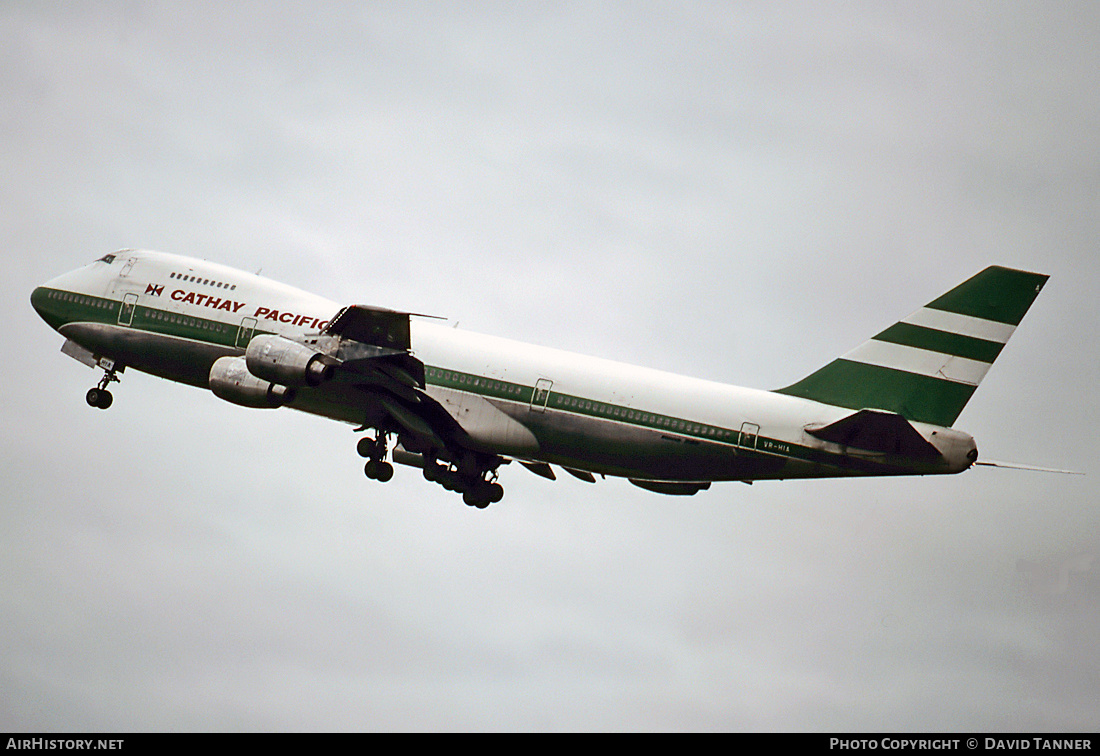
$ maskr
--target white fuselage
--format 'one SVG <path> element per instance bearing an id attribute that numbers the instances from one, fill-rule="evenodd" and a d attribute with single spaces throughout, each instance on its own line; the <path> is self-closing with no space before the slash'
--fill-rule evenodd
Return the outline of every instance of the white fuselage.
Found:
<path id="1" fill-rule="evenodd" d="M 413 355 L 425 364 L 426 389 L 485 451 L 530 462 L 549 462 L 577 470 L 657 481 L 708 481 L 874 474 L 920 474 L 957 472 L 970 466 L 965 454 L 974 446 L 969 435 L 915 422 L 917 430 L 944 454 L 937 462 L 918 467 L 881 454 L 859 453 L 813 437 L 805 428 L 833 423 L 853 411 L 783 394 L 732 386 L 465 331 L 415 316 L 410 324 Z M 269 332 L 299 341 L 321 331 L 342 305 L 307 292 L 218 264 L 165 253 L 125 251 L 45 283 L 31 296 L 34 306 L 51 326 L 91 353 L 155 375 L 205 388 L 212 363 L 221 356 L 241 355 L 253 335 Z M 370 409 L 361 392 L 304 390 L 287 406 L 362 425 Z"/>

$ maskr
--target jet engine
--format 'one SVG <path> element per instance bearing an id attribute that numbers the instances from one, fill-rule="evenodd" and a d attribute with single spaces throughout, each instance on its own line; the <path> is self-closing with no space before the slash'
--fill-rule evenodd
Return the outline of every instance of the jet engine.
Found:
<path id="1" fill-rule="evenodd" d="M 249 371 L 256 377 L 284 386 L 317 386 L 332 378 L 335 368 L 327 362 L 325 356 L 306 345 L 275 335 L 260 335 L 251 339 L 245 354 L 245 360 Z"/>
<path id="2" fill-rule="evenodd" d="M 216 396 L 232 403 L 253 408 L 277 408 L 293 400 L 295 396 L 295 389 L 258 378 L 251 373 L 243 357 L 220 357 L 214 362 L 209 375 L 209 387 Z"/>

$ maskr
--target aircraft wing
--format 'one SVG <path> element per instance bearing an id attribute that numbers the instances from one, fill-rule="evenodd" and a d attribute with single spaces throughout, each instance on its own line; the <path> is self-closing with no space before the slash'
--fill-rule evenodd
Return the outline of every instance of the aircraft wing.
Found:
<path id="1" fill-rule="evenodd" d="M 339 361 L 339 383 L 351 383 L 362 392 L 365 404 L 380 405 L 392 427 L 412 442 L 409 446 L 444 449 L 465 448 L 470 445 L 469 436 L 445 408 L 426 393 L 424 364 L 412 354 L 410 323 L 411 313 L 360 305 L 351 305 L 343 308 L 330 322 L 322 334 L 336 340 L 335 347 L 328 352 Z"/>
<path id="2" fill-rule="evenodd" d="M 411 339 L 409 321 L 411 313 L 402 312 L 362 305 L 351 305 L 341 309 L 329 322 L 323 333 L 331 335 L 339 335 L 365 345 L 404 351 L 411 350 Z"/>
<path id="3" fill-rule="evenodd" d="M 323 333 L 339 340 L 335 355 L 342 369 L 356 373 L 406 399 L 417 402 L 417 390 L 425 387 L 424 364 L 411 355 L 410 313 L 357 305 L 352 305 L 342 309 L 329 323 Z"/>

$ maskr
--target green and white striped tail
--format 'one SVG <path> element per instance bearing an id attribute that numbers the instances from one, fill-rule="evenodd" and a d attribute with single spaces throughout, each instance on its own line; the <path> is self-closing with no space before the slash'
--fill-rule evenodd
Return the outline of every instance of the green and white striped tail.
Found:
<path id="1" fill-rule="evenodd" d="M 987 268 L 898 323 L 804 379 L 777 392 L 856 410 L 873 408 L 895 412 L 912 421 L 951 427 L 1047 280 L 1046 275 L 994 266 Z"/>

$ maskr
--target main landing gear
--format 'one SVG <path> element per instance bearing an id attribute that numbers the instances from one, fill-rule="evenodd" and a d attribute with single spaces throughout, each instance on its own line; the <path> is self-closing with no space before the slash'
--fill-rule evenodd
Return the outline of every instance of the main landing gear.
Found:
<path id="1" fill-rule="evenodd" d="M 422 467 L 424 478 L 437 483 L 448 490 L 461 493 L 466 504 L 481 509 L 501 500 L 505 490 L 497 481 L 496 467 L 501 461 L 499 457 L 481 457 L 474 455 L 464 455 L 459 462 L 439 462 L 434 450 L 413 453 L 399 449 L 393 453 L 403 455 L 398 461 L 414 466 Z M 388 433 L 379 431 L 375 438 L 364 436 L 357 443 L 357 453 L 367 459 L 363 472 L 368 478 L 384 482 L 391 480 L 394 473 L 393 465 L 387 461 L 388 451 Z"/>
<path id="2" fill-rule="evenodd" d="M 387 451 L 387 438 L 386 434 L 379 432 L 377 438 L 362 437 L 357 444 L 357 451 L 360 456 L 368 459 L 364 468 L 364 472 L 367 477 L 382 482 L 386 482 L 393 478 L 394 470 L 392 464 L 386 461 Z"/>
<path id="3" fill-rule="evenodd" d="M 119 382 L 120 380 L 116 374 L 120 368 L 111 362 L 109 367 L 104 367 L 105 374 L 96 387 L 89 389 L 86 395 L 86 401 L 89 406 L 104 410 L 110 407 L 113 402 L 113 395 L 107 390 L 107 386 L 112 382 Z"/>
<path id="4" fill-rule="evenodd" d="M 503 498 L 504 492 L 503 488 L 497 481 L 496 469 L 483 470 L 473 465 L 447 465 L 439 463 L 432 455 L 425 455 L 423 473 L 426 480 L 436 482 L 448 490 L 461 493 L 466 504 L 483 510 L 491 503 L 499 502 Z"/>

